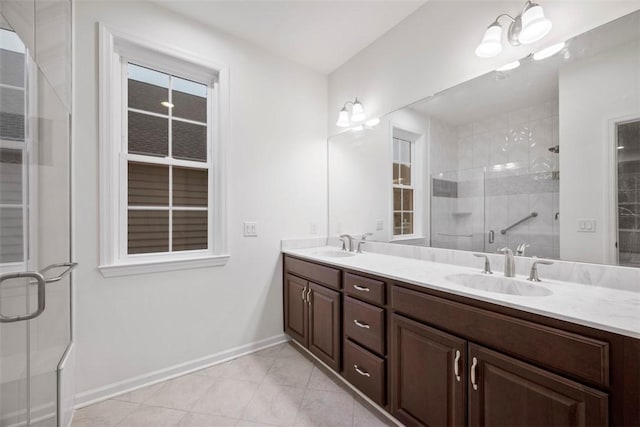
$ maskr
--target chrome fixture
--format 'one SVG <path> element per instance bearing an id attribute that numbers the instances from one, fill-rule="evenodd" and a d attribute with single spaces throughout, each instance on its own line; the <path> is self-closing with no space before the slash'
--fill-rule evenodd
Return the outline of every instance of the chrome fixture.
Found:
<path id="1" fill-rule="evenodd" d="M 484 274 L 493 274 L 493 272 L 491 270 L 489 257 L 485 254 L 481 254 L 475 253 L 473 255 L 476 257 L 484 257 L 485 261 L 484 268 L 482 272 Z"/>
<path id="2" fill-rule="evenodd" d="M 373 233 L 369 233 L 364 233 L 359 241 L 358 241 L 356 253 L 362 253 L 361 246 L 366 243 L 366 238 L 370 236 L 373 236 Z"/>
<path id="3" fill-rule="evenodd" d="M 526 249 L 529 247 L 530 247 L 530 245 L 523 242 L 523 243 L 517 246 L 516 251 L 516 256 L 525 256 Z"/>
<path id="4" fill-rule="evenodd" d="M 504 229 L 500 230 L 500 234 L 504 235 L 510 230 L 521 224 L 526 221 L 532 218 L 534 218 L 538 216 L 538 212 L 532 212 L 532 213 L 518 221 L 509 226 Z"/>
<path id="5" fill-rule="evenodd" d="M 354 101 L 349 101 L 345 102 L 342 108 L 339 113 L 338 121 L 336 122 L 336 126 L 341 127 L 348 127 L 352 124 L 360 123 L 365 120 L 365 115 L 363 107 L 357 96 Z M 349 112 L 347 108 L 350 104 L 352 105 L 351 110 L 351 116 L 349 116 Z M 378 123 L 376 122 L 373 126 L 374 126 Z"/>
<path id="6" fill-rule="evenodd" d="M 505 254 L 504 275 L 506 277 L 515 277 L 515 262 L 514 255 L 511 249 L 506 247 L 499 250 L 498 252 Z"/>
<path id="7" fill-rule="evenodd" d="M 559 154 L 560 146 L 558 145 L 554 145 L 556 146 L 549 147 L 548 150 L 550 152 L 555 154 Z"/>
<path id="8" fill-rule="evenodd" d="M 533 43 L 541 39 L 548 34 L 552 27 L 552 23 L 549 19 L 545 17 L 544 12 L 541 6 L 528 0 L 524 5 L 521 13 L 515 17 L 508 14 L 500 14 L 487 29 L 481 42 L 476 49 L 475 52 L 478 57 L 487 58 L 494 57 L 501 53 L 502 49 L 502 41 L 501 41 L 503 29 L 499 21 L 501 17 L 506 17 L 511 21 L 507 33 L 507 39 L 512 46 L 516 46 Z"/>
<path id="9" fill-rule="evenodd" d="M 342 242 L 342 250 L 347 250 L 346 245 L 347 240 L 348 242 L 348 252 L 353 252 L 353 237 L 348 234 L 344 234 L 339 236 Z"/>
<path id="10" fill-rule="evenodd" d="M 536 282 L 541 282 L 541 280 L 538 275 L 537 265 L 539 264 L 544 265 L 552 265 L 553 263 L 552 261 L 542 260 L 537 260 L 535 261 L 534 261 L 531 267 L 530 274 L 528 278 L 529 281 Z"/>

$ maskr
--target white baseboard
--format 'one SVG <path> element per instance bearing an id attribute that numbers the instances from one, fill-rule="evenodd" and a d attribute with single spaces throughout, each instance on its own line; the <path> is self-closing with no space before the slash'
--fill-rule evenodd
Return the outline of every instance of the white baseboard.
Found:
<path id="1" fill-rule="evenodd" d="M 164 381 L 224 362 L 232 359 L 264 349 L 290 340 L 290 338 L 284 334 L 281 334 L 257 341 L 197 359 L 165 368 L 125 380 L 76 394 L 75 399 L 75 408 L 77 409 L 112 398 L 118 395 L 130 392 L 140 388 Z"/>

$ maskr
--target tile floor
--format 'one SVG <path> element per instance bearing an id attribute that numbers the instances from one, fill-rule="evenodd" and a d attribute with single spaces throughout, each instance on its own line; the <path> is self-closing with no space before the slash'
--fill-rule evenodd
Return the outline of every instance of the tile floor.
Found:
<path id="1" fill-rule="evenodd" d="M 158 427 L 162 426 L 201 427 L 225 426 L 244 427 L 277 426 L 376 427 L 393 426 L 390 422 L 382 418 L 354 393 L 292 344 L 285 343 L 168 381 L 140 389 L 76 411 L 71 427 Z"/>

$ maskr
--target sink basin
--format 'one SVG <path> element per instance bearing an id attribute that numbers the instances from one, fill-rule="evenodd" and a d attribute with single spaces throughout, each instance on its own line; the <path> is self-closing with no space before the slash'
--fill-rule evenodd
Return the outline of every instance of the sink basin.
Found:
<path id="1" fill-rule="evenodd" d="M 552 291 L 542 286 L 528 283 L 518 279 L 504 277 L 475 274 L 457 274 L 444 277 L 451 282 L 466 287 L 478 290 L 509 295 L 524 296 L 547 296 L 552 294 Z"/>
<path id="2" fill-rule="evenodd" d="M 320 256 L 338 258 L 352 257 L 355 256 L 355 253 L 345 251 L 337 250 L 321 250 L 323 251 L 319 251 L 313 252 L 313 255 Z"/>

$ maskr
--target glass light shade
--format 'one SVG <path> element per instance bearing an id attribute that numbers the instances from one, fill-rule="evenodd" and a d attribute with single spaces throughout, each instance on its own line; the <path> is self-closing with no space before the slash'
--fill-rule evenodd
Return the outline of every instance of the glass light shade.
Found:
<path id="1" fill-rule="evenodd" d="M 523 44 L 528 44 L 533 43 L 541 39 L 548 34 L 552 27 L 552 22 L 544 16 L 544 13 L 542 7 L 536 4 L 531 4 L 524 12 L 522 15 L 522 28 L 518 38 L 519 42 Z"/>
<path id="2" fill-rule="evenodd" d="M 336 122 L 336 126 L 341 127 L 348 127 L 350 123 L 349 120 L 349 115 L 347 109 L 343 107 L 344 108 L 340 110 L 338 121 Z"/>
<path id="3" fill-rule="evenodd" d="M 380 122 L 380 119 L 378 118 L 374 118 L 365 122 L 365 125 L 369 127 L 373 127 L 377 126 Z"/>
<path id="4" fill-rule="evenodd" d="M 356 99 L 352 108 L 351 120 L 354 122 L 360 122 L 364 120 L 365 116 L 362 104 Z"/>
<path id="5" fill-rule="evenodd" d="M 484 58 L 488 58 L 493 57 L 499 54 L 502 50 L 502 44 L 501 40 L 502 34 L 502 28 L 498 23 L 494 23 L 487 29 L 485 33 L 482 41 L 475 50 L 475 54 L 479 57 Z"/>
<path id="6" fill-rule="evenodd" d="M 520 62 L 521 61 L 515 61 L 506 64 L 496 69 L 496 71 L 502 72 L 512 70 L 517 68 L 521 65 Z"/>
<path id="7" fill-rule="evenodd" d="M 556 54 L 562 50 L 565 46 L 565 42 L 561 42 L 561 43 L 556 44 L 541 50 L 537 52 L 533 55 L 534 60 L 541 60 L 552 56 Z"/>

